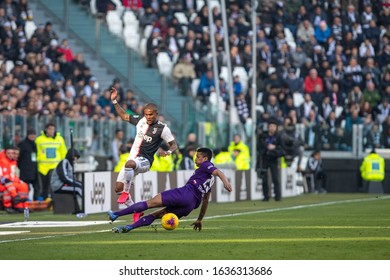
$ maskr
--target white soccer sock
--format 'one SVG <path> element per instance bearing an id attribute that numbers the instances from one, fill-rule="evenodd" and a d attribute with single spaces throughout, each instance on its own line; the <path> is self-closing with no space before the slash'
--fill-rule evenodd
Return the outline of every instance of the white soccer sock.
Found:
<path id="1" fill-rule="evenodd" d="M 129 193 L 131 185 L 131 182 L 134 176 L 134 169 L 132 168 L 127 168 L 123 169 L 125 170 L 125 175 L 126 183 L 124 185 L 124 192 Z"/>

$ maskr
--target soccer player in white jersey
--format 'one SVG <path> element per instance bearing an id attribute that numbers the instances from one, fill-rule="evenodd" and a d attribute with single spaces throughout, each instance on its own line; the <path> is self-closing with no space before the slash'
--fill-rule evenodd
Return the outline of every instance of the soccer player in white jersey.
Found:
<path id="1" fill-rule="evenodd" d="M 117 202 L 120 204 L 131 205 L 133 202 L 129 194 L 130 188 L 134 181 L 134 176 L 140 173 L 144 173 L 150 170 L 153 163 L 154 155 L 158 149 L 159 151 L 159 155 L 163 157 L 170 155 L 177 149 L 177 144 L 168 126 L 157 119 L 158 113 L 157 105 L 150 103 L 144 106 L 144 116 L 134 115 L 127 114 L 117 101 L 118 94 L 116 88 L 111 88 L 111 100 L 114 105 L 116 111 L 121 118 L 123 120 L 136 126 L 136 136 L 127 161 L 119 173 L 116 182 L 115 190 L 120 196 Z M 168 143 L 169 148 L 166 152 L 159 148 L 160 146 L 163 141 Z M 138 220 L 140 214 L 133 216 L 133 220 Z"/>

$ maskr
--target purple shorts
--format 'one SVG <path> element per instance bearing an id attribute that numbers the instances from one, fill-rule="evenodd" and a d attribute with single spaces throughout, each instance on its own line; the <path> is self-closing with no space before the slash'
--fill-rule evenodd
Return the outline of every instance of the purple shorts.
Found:
<path id="1" fill-rule="evenodd" d="M 191 213 L 191 211 L 199 207 L 201 201 L 201 197 L 198 196 L 196 192 L 197 192 L 192 185 L 185 185 L 185 186 L 178 188 L 168 190 L 161 193 L 163 206 L 165 206 L 168 213 L 173 213 L 178 216 L 179 219 L 184 216 L 186 216 Z"/>

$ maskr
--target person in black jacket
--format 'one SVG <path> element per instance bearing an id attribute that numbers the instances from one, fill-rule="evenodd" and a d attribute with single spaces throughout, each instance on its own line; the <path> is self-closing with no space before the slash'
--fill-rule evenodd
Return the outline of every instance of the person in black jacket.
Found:
<path id="1" fill-rule="evenodd" d="M 260 139 L 259 148 L 259 154 L 260 158 L 258 161 L 260 164 L 260 175 L 262 179 L 263 191 L 264 196 L 263 201 L 269 201 L 270 196 L 269 192 L 268 177 L 268 169 L 270 169 L 273 183 L 274 187 L 274 193 L 276 202 L 281 200 L 281 193 L 279 181 L 278 159 L 284 155 L 283 149 L 281 147 L 281 141 L 280 137 L 278 133 L 278 121 L 274 119 L 270 119 L 268 122 L 268 130 L 262 139 Z"/>
<path id="2" fill-rule="evenodd" d="M 27 131 L 27 135 L 25 139 L 18 144 L 18 147 L 20 152 L 17 163 L 20 170 L 20 179 L 28 184 L 31 192 L 33 189 L 33 200 L 38 200 L 40 192 L 40 185 L 38 177 L 37 154 L 37 148 L 35 143 L 36 135 L 36 130 L 30 127 Z"/>
<path id="3" fill-rule="evenodd" d="M 67 153 L 66 158 L 60 161 L 57 166 L 52 173 L 50 183 L 51 189 L 54 193 L 54 195 L 57 193 L 74 193 L 81 198 L 83 197 L 83 191 L 84 187 L 82 182 L 75 179 L 74 174 L 73 168 L 76 161 L 80 156 L 79 150 L 70 148 Z"/>

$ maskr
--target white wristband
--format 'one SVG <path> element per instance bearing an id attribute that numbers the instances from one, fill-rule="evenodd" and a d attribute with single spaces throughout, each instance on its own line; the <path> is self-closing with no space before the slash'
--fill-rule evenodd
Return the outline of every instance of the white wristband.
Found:
<path id="1" fill-rule="evenodd" d="M 114 105 L 118 103 L 116 99 L 112 100 L 112 102 Z"/>
<path id="2" fill-rule="evenodd" d="M 171 155 L 169 154 L 172 154 L 172 152 L 173 151 L 169 150 L 168 149 L 167 154 Z"/>

